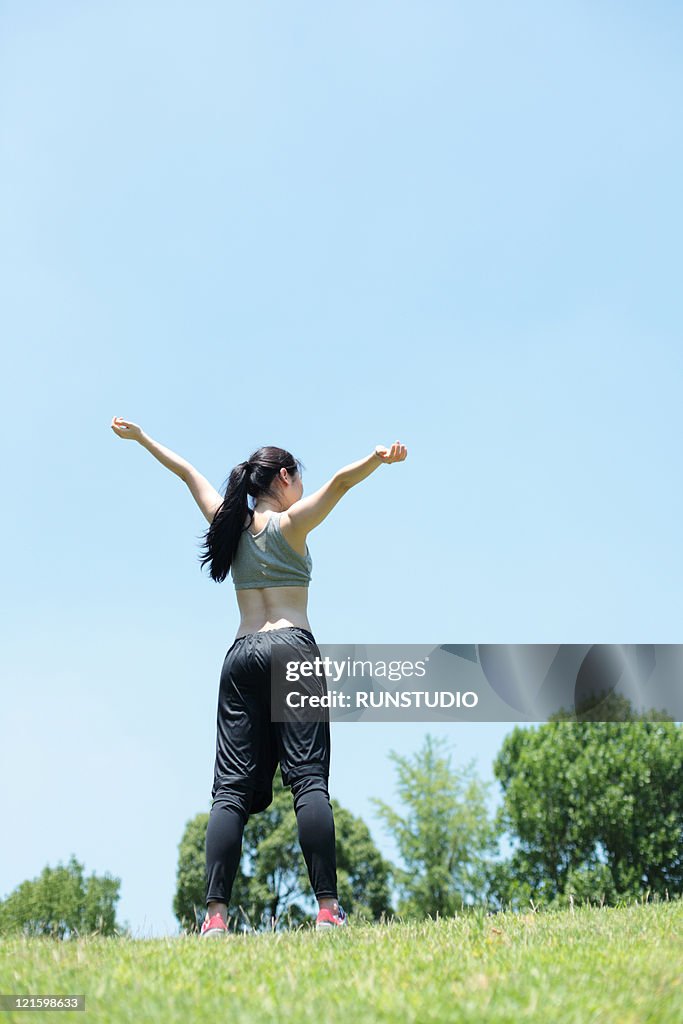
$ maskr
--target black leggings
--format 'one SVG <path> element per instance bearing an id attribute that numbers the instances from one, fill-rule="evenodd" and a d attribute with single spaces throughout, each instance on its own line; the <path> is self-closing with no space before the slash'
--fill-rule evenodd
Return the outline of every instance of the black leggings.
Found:
<path id="1" fill-rule="evenodd" d="M 318 899 L 337 898 L 335 827 L 328 789 L 330 757 L 329 713 L 317 711 L 319 720 L 271 721 L 271 657 L 273 644 L 283 640 L 296 658 L 311 660 L 321 655 L 312 633 L 301 627 L 285 627 L 240 636 L 227 651 L 221 674 L 217 716 L 217 735 L 212 802 L 206 837 L 206 904 L 213 901 L 228 904 L 241 857 L 243 830 L 250 815 L 265 810 L 272 802 L 272 782 L 279 762 L 284 787 L 291 788 L 298 827 L 298 835 L 313 890 Z M 310 692 L 319 695 L 328 693 L 324 673 L 310 677 Z"/>

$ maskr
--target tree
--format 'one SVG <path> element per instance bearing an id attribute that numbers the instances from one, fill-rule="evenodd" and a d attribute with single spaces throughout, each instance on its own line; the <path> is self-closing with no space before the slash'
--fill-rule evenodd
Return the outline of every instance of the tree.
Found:
<path id="1" fill-rule="evenodd" d="M 305 903 L 310 894 L 310 885 L 298 839 L 297 825 L 290 792 L 284 788 L 278 771 L 273 783 L 273 802 L 266 810 L 250 817 L 245 829 L 242 860 L 243 884 L 233 889 L 232 902 L 239 900 L 252 927 L 271 928 L 284 918 L 291 927 L 303 923 L 307 918 Z"/>
<path id="2" fill-rule="evenodd" d="M 389 755 L 397 769 L 399 796 L 406 809 L 403 816 L 376 797 L 372 801 L 396 843 L 405 867 L 392 869 L 399 893 L 398 914 L 409 917 L 444 916 L 453 914 L 465 903 L 475 902 L 483 896 L 486 880 L 485 866 L 487 853 L 493 846 L 494 838 L 486 807 L 487 785 L 476 776 L 473 762 L 455 770 L 451 765 L 451 756 L 443 756 L 445 741 L 427 735 L 422 748 L 412 760 L 393 751 Z"/>
<path id="3" fill-rule="evenodd" d="M 342 906 L 358 920 L 378 920 L 392 912 L 390 893 L 391 865 L 380 854 L 363 819 L 353 815 L 333 798 L 332 803 L 335 819 L 338 896 Z"/>
<path id="4" fill-rule="evenodd" d="M 497 817 L 498 827 L 507 831 L 518 846 L 506 863 L 496 865 L 491 872 L 492 892 L 499 905 L 525 903 L 530 899 L 563 902 L 570 894 L 579 899 L 594 899 L 612 903 L 627 897 L 637 897 L 645 890 L 669 896 L 683 892 L 683 863 L 681 859 L 681 841 L 683 837 L 683 730 L 658 712 L 634 716 L 625 698 L 610 697 L 609 721 L 576 721 L 563 714 L 535 728 L 516 727 L 505 739 L 493 769 L 503 789 L 503 802 Z M 604 705 L 599 713 L 606 717 Z"/>
<path id="5" fill-rule="evenodd" d="M 123 934 L 127 931 L 115 922 L 115 905 L 119 898 L 120 880 L 107 874 L 99 878 L 94 873 L 84 880 L 83 867 L 72 854 L 66 867 L 60 864 L 55 868 L 46 866 L 38 878 L 22 882 L 0 905 L 0 933 L 21 932 L 26 935 L 48 935 L 59 939 L 96 932 L 103 935 Z"/>
<path id="6" fill-rule="evenodd" d="M 284 788 L 278 771 L 273 782 L 273 801 L 267 809 L 249 818 L 244 831 L 241 862 L 234 883 L 228 907 L 231 928 L 269 929 L 285 921 L 291 927 L 308 921 L 307 903 L 313 904 L 310 882 L 298 839 L 298 828 L 290 791 Z M 345 910 L 375 920 L 390 909 L 388 878 L 389 867 L 379 854 L 364 823 L 332 800 L 335 817 L 337 867 L 339 898 Z M 197 928 L 205 912 L 205 847 L 208 812 L 195 816 L 186 826 L 179 848 L 177 883 L 173 909 L 182 927 L 191 930 Z"/>

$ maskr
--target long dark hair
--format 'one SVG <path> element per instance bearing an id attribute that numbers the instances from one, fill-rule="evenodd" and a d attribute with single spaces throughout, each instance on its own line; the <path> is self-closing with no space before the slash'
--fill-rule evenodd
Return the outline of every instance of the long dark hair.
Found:
<path id="1" fill-rule="evenodd" d="M 245 461 L 234 467 L 229 476 L 222 503 L 216 512 L 212 522 L 203 535 L 203 551 L 200 555 L 200 567 L 210 564 L 210 577 L 217 582 L 223 582 L 227 576 L 245 525 L 245 516 L 249 516 L 247 527 L 253 522 L 254 508 L 249 503 L 249 497 L 255 500 L 265 494 L 277 499 L 272 483 L 283 467 L 292 475 L 300 474 L 304 466 L 287 451 L 279 447 L 264 446 L 259 448 Z"/>

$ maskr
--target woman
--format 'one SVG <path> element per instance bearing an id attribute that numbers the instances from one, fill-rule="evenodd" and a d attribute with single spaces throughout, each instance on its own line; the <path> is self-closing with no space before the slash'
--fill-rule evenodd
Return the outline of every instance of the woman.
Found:
<path id="1" fill-rule="evenodd" d="M 212 804 L 206 835 L 206 915 L 200 935 L 213 937 L 227 933 L 228 902 L 240 860 L 244 827 L 250 815 L 265 810 L 272 801 L 272 782 L 279 762 L 284 787 L 291 788 L 301 848 L 319 908 L 315 927 L 321 930 L 346 924 L 346 916 L 337 899 L 334 819 L 328 792 L 330 757 L 329 710 L 317 720 L 272 721 L 270 700 L 272 645 L 282 643 L 303 661 L 321 657 L 306 613 L 312 562 L 306 536 L 326 518 L 344 494 L 381 465 L 405 460 L 408 451 L 398 440 L 388 449 L 379 444 L 370 455 L 337 471 L 319 490 L 304 499 L 300 463 L 284 448 L 262 446 L 230 472 L 224 497 L 188 462 L 150 438 L 135 424 L 115 416 L 110 426 L 119 437 L 136 440 L 186 484 L 210 525 L 205 533 L 201 566 L 209 565 L 211 578 L 220 583 L 232 574 L 240 616 L 236 637 L 225 656 L 220 679 Z M 327 693 L 324 675 L 317 681 L 318 693 Z"/>

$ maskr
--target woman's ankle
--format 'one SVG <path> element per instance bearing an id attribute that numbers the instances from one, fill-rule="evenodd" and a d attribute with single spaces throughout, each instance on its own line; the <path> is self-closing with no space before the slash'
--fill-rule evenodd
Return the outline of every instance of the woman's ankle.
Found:
<path id="1" fill-rule="evenodd" d="M 215 901 L 210 901 L 207 905 L 207 914 L 209 918 L 217 914 L 221 917 L 224 922 L 227 923 L 227 904 Z"/>
<path id="2" fill-rule="evenodd" d="M 339 907 L 338 900 L 334 898 L 322 898 L 318 899 L 319 909 L 326 909 L 330 910 L 333 914 L 337 914 Z"/>

